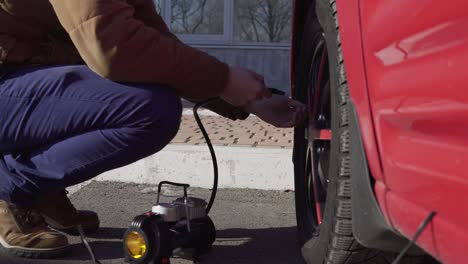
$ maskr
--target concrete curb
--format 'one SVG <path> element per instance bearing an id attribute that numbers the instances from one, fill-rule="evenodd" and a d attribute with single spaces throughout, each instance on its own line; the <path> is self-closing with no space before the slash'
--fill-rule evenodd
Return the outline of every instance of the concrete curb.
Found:
<path id="1" fill-rule="evenodd" d="M 292 190 L 294 186 L 292 155 L 292 149 L 214 146 L 218 158 L 219 176 L 219 188 L 244 188 L 268 190 Z M 213 171 L 210 154 L 206 145 L 168 145 L 164 150 L 152 156 L 125 167 L 104 173 L 95 179 L 99 181 L 113 181 L 146 184 L 157 184 L 163 180 L 186 183 L 194 187 L 211 188 L 213 183 Z"/>

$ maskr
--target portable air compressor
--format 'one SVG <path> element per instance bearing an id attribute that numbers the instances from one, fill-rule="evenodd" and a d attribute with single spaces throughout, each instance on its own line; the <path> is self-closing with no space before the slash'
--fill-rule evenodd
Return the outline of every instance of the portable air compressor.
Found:
<path id="1" fill-rule="evenodd" d="M 126 232 L 124 236 L 124 249 L 126 262 L 134 263 L 166 264 L 170 263 L 170 257 L 178 257 L 188 259 L 196 260 L 209 252 L 216 237 L 216 232 L 214 224 L 206 212 L 207 204 L 203 199 L 186 196 L 189 185 L 164 181 L 159 184 L 158 191 L 157 201 L 150 211 L 145 214 L 135 217 L 130 227 Z M 184 188 L 184 196 L 176 199 L 171 203 L 159 203 L 161 190 L 163 185 L 173 185 Z"/>

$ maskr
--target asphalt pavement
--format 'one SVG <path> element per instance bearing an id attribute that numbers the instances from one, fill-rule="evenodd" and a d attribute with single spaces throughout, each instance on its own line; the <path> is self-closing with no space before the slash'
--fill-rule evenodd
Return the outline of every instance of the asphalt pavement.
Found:
<path id="1" fill-rule="evenodd" d="M 215 264 L 286 264 L 303 263 L 301 259 L 296 238 L 294 203 L 294 193 L 283 191 L 267 191 L 240 189 L 219 189 L 218 196 L 210 215 L 217 227 L 217 239 L 212 252 L 200 263 Z M 156 199 L 156 186 L 139 185 L 128 183 L 102 182 L 93 182 L 72 194 L 71 199 L 78 208 L 96 210 L 101 218 L 101 229 L 95 234 L 88 237 L 97 256 L 102 263 L 124 263 L 121 238 L 134 216 L 149 210 Z M 69 253 L 63 259 L 45 260 L 28 260 L 11 257 L 0 251 L 0 263 L 11 264 L 81 264 L 90 263 L 88 252 L 77 237 L 69 237 L 72 245 Z M 171 188 L 164 191 L 163 200 L 170 201 L 181 194 L 180 190 Z M 204 198 L 208 200 L 210 194 L 209 190 L 195 188 L 190 190 L 190 195 Z M 188 264 L 193 262 L 179 259 L 171 259 L 172 264 Z"/>

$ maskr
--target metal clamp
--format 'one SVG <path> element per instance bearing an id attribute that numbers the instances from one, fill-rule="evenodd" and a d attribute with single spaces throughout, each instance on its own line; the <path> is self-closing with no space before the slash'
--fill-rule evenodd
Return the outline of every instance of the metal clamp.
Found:
<path id="1" fill-rule="evenodd" d="M 272 87 L 268 88 L 271 93 L 277 95 L 285 95 L 285 92 L 275 88 L 270 88 Z"/>

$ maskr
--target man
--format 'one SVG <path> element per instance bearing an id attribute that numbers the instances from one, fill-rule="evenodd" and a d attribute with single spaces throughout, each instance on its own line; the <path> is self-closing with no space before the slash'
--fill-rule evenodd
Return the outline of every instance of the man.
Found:
<path id="1" fill-rule="evenodd" d="M 28 257 L 47 257 L 62 254 L 69 244 L 65 236 L 48 228 L 75 234 L 77 225 L 82 225 L 86 231 L 93 232 L 99 227 L 99 220 L 94 212 L 76 210 L 67 197 L 65 188 L 87 180 L 103 172 L 126 165 L 155 153 L 171 141 L 179 127 L 181 112 L 180 96 L 195 101 L 218 96 L 222 98 L 224 103 L 212 105 L 212 109 L 231 119 L 246 118 L 249 112 L 276 126 L 291 127 L 304 119 L 305 108 L 302 104 L 281 96 L 271 96 L 261 76 L 244 69 L 231 67 L 200 51 L 183 44 L 169 30 L 157 13 L 151 0 L 0 0 L 0 245 L 15 254 Z"/>

